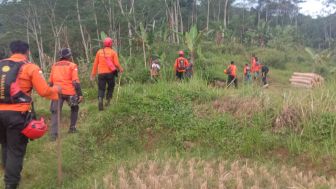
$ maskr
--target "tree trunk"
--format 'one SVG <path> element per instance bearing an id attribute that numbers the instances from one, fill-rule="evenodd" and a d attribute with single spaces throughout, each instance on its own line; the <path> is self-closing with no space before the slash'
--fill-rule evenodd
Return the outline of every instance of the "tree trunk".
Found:
<path id="1" fill-rule="evenodd" d="M 209 29 L 209 21 L 210 7 L 210 0 L 207 0 L 207 15 L 206 28 L 207 32 Z"/>
<path id="2" fill-rule="evenodd" d="M 84 48 L 84 51 L 86 59 L 86 62 L 88 65 L 89 61 L 89 53 L 87 39 L 85 37 L 84 31 L 83 27 L 81 23 L 81 18 L 79 8 L 79 0 L 75 1 L 77 2 L 76 4 L 77 12 L 77 16 L 80 30 L 82 39 L 82 44 Z"/>
<path id="3" fill-rule="evenodd" d="M 224 9 L 223 24 L 225 30 L 227 27 L 227 19 L 228 5 L 228 0 L 224 0 Z"/>

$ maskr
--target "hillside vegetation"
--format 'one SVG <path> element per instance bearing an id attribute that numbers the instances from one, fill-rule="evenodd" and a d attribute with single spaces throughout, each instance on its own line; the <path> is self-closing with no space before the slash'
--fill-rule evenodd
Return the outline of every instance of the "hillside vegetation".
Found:
<path id="1" fill-rule="evenodd" d="M 237 55 L 217 54 L 210 52 L 205 54 L 208 59 L 202 66 L 208 66 L 205 71 L 199 72 L 189 81 L 162 80 L 158 82 L 144 81 L 144 83 L 125 83 L 129 77 L 126 72 L 116 100 L 117 88 L 115 92 L 113 105 L 104 112 L 97 111 L 96 88 L 84 88 L 85 101 L 81 106 L 80 114 L 79 133 L 72 135 L 67 134 L 69 108 L 63 112 L 62 126 L 64 130 L 62 141 L 64 184 L 62 188 L 142 188 L 146 186 L 152 188 L 179 188 L 190 188 L 251 187 L 268 188 L 269 184 L 279 188 L 294 186 L 312 188 L 331 188 L 335 187 L 334 176 L 336 168 L 333 160 L 336 156 L 336 144 L 334 139 L 336 130 L 335 85 L 329 78 L 324 86 L 313 90 L 294 88 L 289 85 L 288 79 L 293 70 L 309 70 L 304 63 L 287 62 L 285 69 L 271 67 L 270 78 L 270 88 L 262 89 L 257 81 L 252 85 L 240 84 L 239 89 L 215 87 L 212 83 L 213 79 L 225 79 L 223 60 L 235 59 L 241 66 L 245 57 Z M 30 143 L 26 157 L 21 188 L 57 188 L 57 167 L 56 144 L 49 141 L 48 136 Z M 48 102 L 37 100 L 38 114 L 50 117 Z M 300 54 L 288 60 L 297 60 Z M 287 174 L 278 173 L 277 168 Z M 312 60 L 307 58 L 307 62 Z"/>

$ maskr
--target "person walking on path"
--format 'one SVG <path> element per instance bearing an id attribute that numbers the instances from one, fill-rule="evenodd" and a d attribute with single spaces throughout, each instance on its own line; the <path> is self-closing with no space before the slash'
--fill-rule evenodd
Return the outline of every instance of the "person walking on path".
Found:
<path id="1" fill-rule="evenodd" d="M 184 79 L 184 75 L 188 66 L 189 66 L 189 62 L 188 61 L 184 56 L 184 51 L 179 51 L 179 56 L 175 61 L 174 68 L 175 74 L 176 72 L 176 76 L 179 80 L 183 80 Z"/>
<path id="2" fill-rule="evenodd" d="M 49 87 L 40 68 L 35 64 L 28 61 L 29 49 L 29 45 L 25 42 L 19 40 L 11 42 L 10 47 L 12 55 L 7 59 L 0 61 L 0 88 L 0 140 L 2 151 L 2 165 L 5 171 L 4 176 L 5 189 L 16 189 L 20 181 L 24 158 L 28 141 L 27 137 L 21 133 L 27 123 L 27 117 L 29 117 L 32 105 L 32 100 L 31 93 L 34 88 L 40 96 L 53 100 L 58 100 L 58 94 L 61 90 L 60 86 Z"/>
<path id="3" fill-rule="evenodd" d="M 243 72 L 244 72 L 244 76 L 245 82 L 250 82 L 251 80 L 251 70 L 248 64 L 245 64 Z"/>
<path id="4" fill-rule="evenodd" d="M 105 106 L 109 106 L 111 101 L 115 85 L 115 79 L 118 75 L 118 72 L 122 73 L 123 69 L 119 62 L 118 54 L 112 49 L 113 40 L 111 38 L 107 37 L 104 41 L 104 48 L 100 49 L 96 54 L 92 70 L 90 79 L 93 81 L 98 72 L 98 107 L 101 112 L 104 108 L 103 100 L 106 95 L 106 102 Z"/>
<path id="5" fill-rule="evenodd" d="M 262 77 L 263 87 L 268 87 L 269 84 L 268 83 L 267 75 L 268 75 L 269 70 L 268 66 L 264 65 L 262 65 L 261 72 Z"/>
<path id="6" fill-rule="evenodd" d="M 49 81 L 51 86 L 56 85 L 61 86 L 62 89 L 59 100 L 61 110 L 58 110 L 59 106 L 58 101 L 52 101 L 50 109 L 52 114 L 51 121 L 51 140 L 54 141 L 57 139 L 58 133 L 58 121 L 57 117 L 58 115 L 58 111 L 62 111 L 62 108 L 64 101 L 67 101 L 71 109 L 71 114 L 70 119 L 71 121 L 69 129 L 69 133 L 75 133 L 77 130 L 76 125 L 78 117 L 79 109 L 79 104 L 83 99 L 81 87 L 78 75 L 78 69 L 77 65 L 70 60 L 72 56 L 71 50 L 68 48 L 64 48 L 60 50 L 59 55 L 60 58 L 58 62 L 54 63 L 52 67 Z"/>
<path id="7" fill-rule="evenodd" d="M 228 87 L 234 83 L 236 89 L 237 88 L 238 88 L 237 70 L 237 68 L 234 62 L 235 61 L 231 61 L 230 65 L 226 70 L 225 68 L 224 73 L 228 75 L 227 86 Z"/>

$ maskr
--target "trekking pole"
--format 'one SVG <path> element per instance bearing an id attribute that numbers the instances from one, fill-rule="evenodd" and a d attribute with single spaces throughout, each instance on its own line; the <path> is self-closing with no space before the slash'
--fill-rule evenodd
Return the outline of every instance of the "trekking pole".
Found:
<path id="1" fill-rule="evenodd" d="M 122 73 L 120 73 L 120 75 L 118 77 L 118 86 L 117 91 L 116 102 L 117 104 L 118 100 L 120 88 L 121 81 Z"/>
<path id="2" fill-rule="evenodd" d="M 61 99 L 60 101 L 61 96 L 59 95 L 58 103 L 57 116 L 57 120 L 58 124 L 57 125 L 58 129 L 57 146 L 57 152 L 58 170 L 58 176 L 57 178 L 59 187 L 60 186 L 62 186 L 62 181 L 63 177 L 62 170 L 62 155 L 61 138 Z"/>
<path id="3" fill-rule="evenodd" d="M 230 88 L 230 86 L 236 79 L 235 77 L 229 84 L 226 88 L 226 90 L 229 86 Z"/>

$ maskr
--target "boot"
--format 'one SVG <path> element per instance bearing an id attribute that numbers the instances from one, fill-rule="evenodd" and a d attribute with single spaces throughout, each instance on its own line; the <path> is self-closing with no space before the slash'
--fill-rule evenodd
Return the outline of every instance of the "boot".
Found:
<path id="1" fill-rule="evenodd" d="M 6 184 L 5 187 L 5 189 L 16 189 L 18 185 L 16 184 Z"/>
<path id="2" fill-rule="evenodd" d="M 100 97 L 98 99 L 99 103 L 98 104 L 99 111 L 103 111 L 104 107 L 103 109 L 103 99 L 104 98 Z"/>
<path id="3" fill-rule="evenodd" d="M 107 108 L 110 104 L 111 100 L 111 98 L 108 98 L 105 105 Z"/>
<path id="4" fill-rule="evenodd" d="M 69 131 L 67 132 L 70 133 L 77 133 L 78 132 L 76 128 L 77 127 L 70 127 Z"/>

